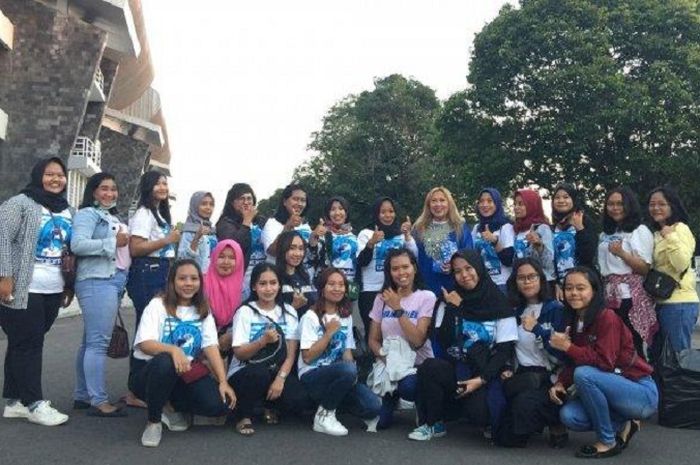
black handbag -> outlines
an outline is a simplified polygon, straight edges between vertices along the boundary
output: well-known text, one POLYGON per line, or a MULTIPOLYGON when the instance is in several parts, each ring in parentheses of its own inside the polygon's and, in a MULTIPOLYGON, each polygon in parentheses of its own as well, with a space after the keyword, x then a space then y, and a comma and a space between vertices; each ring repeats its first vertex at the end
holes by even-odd
MULTIPOLYGON (((256 307, 251 303, 249 303, 250 308, 257 314, 269 320, 269 326, 275 329, 279 336, 277 342, 268 344, 260 350, 252 357, 248 361, 249 364, 266 366, 271 372, 276 373, 287 358, 287 350, 285 334, 280 326, 273 320, 265 315, 262 315, 256 307)), ((282 311, 283 319, 285 311, 283 307, 282 311)))
POLYGON ((117 315, 117 319, 114 325, 111 339, 107 351, 107 356, 116 359, 124 358, 128 357, 130 352, 129 343, 129 338, 127 330, 126 330, 120 313, 118 310, 117 315))
MULTIPOLYGON (((653 297, 661 299, 666 299, 670 298, 676 288, 680 286, 680 283, 669 275, 660 271, 652 269, 647 274, 643 283, 643 286, 646 292, 653 297)), ((688 269, 687 269, 679 276, 681 281, 688 269)))

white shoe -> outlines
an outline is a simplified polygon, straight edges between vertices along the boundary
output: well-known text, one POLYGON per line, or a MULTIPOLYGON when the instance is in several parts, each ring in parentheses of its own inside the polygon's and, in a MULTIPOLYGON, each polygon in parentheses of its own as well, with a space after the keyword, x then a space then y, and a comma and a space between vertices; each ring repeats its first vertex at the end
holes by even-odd
POLYGON ((336 419, 335 410, 325 410, 320 405, 314 418, 313 431, 335 436, 344 436, 348 434, 348 430, 336 419))
POLYGON ((364 422, 366 425, 366 432, 375 433, 377 432, 377 425, 379 420, 379 416, 376 417, 372 419, 364 420, 364 422))
POLYGON ((143 432, 141 440, 142 445, 146 447, 157 447, 161 441, 162 435, 162 423, 152 423, 148 422, 143 432))
POLYGON ((5 405, 3 413, 3 418, 27 418, 29 415, 29 409, 18 400, 11 405, 5 405))
POLYGON ((405 400, 401 398, 400 397, 397 407, 398 410, 413 410, 415 407, 415 403, 410 401, 405 400))
POLYGON ((62 413, 51 407, 50 401, 43 400, 39 402, 37 406, 33 410, 29 411, 27 418, 28 421, 36 424, 47 426, 55 426, 68 422, 69 416, 62 413))
POLYGON ((189 424, 187 420, 183 414, 179 412, 167 412, 164 410, 161 416, 161 422, 171 431, 176 432, 180 432, 185 431, 189 428, 189 424))

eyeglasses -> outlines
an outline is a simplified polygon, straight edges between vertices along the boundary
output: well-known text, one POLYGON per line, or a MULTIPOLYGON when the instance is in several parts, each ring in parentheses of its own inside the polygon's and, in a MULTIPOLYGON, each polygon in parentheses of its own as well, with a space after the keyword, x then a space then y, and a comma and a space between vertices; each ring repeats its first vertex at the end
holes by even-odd
POLYGON ((534 282, 539 280, 539 275, 537 274, 530 274, 526 275, 520 275, 516 277, 517 282, 523 283, 530 282, 534 282))
POLYGON ((243 203, 247 203, 245 202, 251 203, 255 200, 254 199, 252 195, 243 195, 239 197, 234 200, 239 201, 243 203))

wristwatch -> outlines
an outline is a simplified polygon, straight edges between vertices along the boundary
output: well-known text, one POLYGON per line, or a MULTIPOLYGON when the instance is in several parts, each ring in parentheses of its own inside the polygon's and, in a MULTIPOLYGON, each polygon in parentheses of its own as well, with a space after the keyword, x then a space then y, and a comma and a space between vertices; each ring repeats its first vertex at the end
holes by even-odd
POLYGON ((288 377, 288 373, 285 372, 280 370, 277 375, 279 377, 284 380, 288 377))
POLYGON ((406 314, 405 310, 401 309, 399 309, 393 311, 393 316, 397 319, 406 314))

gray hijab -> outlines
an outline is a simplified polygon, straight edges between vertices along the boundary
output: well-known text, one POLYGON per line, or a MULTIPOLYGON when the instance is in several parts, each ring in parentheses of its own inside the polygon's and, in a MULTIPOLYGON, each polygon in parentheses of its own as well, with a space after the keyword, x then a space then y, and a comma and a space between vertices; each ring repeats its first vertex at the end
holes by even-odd
POLYGON ((213 198, 211 193, 203 191, 197 191, 191 196, 187 219, 183 227, 183 232, 191 232, 196 233, 199 229, 201 225, 206 223, 212 230, 212 234, 215 234, 215 228, 210 219, 205 219, 200 216, 198 212, 199 206, 204 198, 208 196, 213 198))

